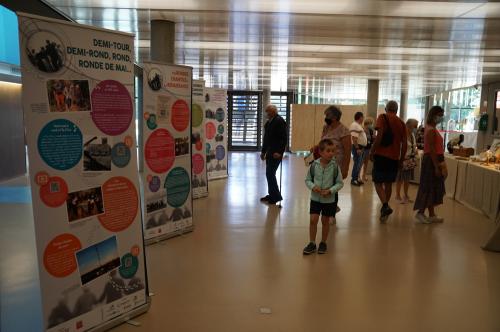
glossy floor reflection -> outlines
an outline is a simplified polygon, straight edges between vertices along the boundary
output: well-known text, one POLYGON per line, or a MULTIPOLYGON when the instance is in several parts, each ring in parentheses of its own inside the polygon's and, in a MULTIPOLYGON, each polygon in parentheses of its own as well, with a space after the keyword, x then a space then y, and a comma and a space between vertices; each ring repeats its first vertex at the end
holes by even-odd
MULTIPOLYGON (((395 212, 386 225, 380 225, 376 217, 379 207, 371 182, 360 188, 345 186, 340 196, 341 213, 337 216, 338 224, 330 235, 328 255, 303 257, 301 251, 307 241, 309 195, 302 181, 306 170, 300 157, 291 156, 283 162, 283 208, 269 207, 257 201, 265 192, 264 166, 255 153, 231 153, 229 179, 210 182, 210 197, 195 201, 195 232, 148 247, 148 270, 151 289, 155 294, 150 312, 135 319, 143 326, 122 325, 114 331, 312 331, 479 331, 492 332, 500 330, 500 254, 485 252, 479 248, 493 227, 493 223, 483 216, 453 201, 447 200, 439 212, 447 220, 441 225, 414 225, 412 207, 394 204, 395 212), (272 314, 260 314, 260 308, 269 308, 272 314)), ((36 273, 30 206, 25 204, 1 203, 1 291, 2 331, 37 331, 25 328, 28 320, 36 321, 40 316, 34 309, 25 313, 23 303, 37 301, 36 273)), ((416 187, 411 187, 413 197, 416 187)))

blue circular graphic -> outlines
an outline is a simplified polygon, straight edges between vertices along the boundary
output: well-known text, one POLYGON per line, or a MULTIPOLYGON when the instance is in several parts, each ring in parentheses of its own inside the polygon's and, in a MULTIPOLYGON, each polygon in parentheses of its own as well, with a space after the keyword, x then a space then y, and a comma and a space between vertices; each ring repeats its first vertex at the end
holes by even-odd
POLYGON ((148 119, 147 121, 147 125, 149 129, 153 130, 157 128, 156 117, 156 115, 155 114, 151 114, 148 119))
POLYGON ((133 277, 136 273, 138 269, 139 263, 138 258, 129 253, 128 253, 121 257, 121 264, 119 268, 119 272, 121 276, 125 279, 129 279, 133 277))
POLYGON ((157 176, 153 176, 149 184, 149 188, 151 192, 157 192, 159 190, 161 181, 160 182, 160 178, 157 176))
POLYGON ((216 112, 215 116, 218 122, 220 122, 224 121, 225 116, 224 111, 222 108, 218 108, 216 111, 216 112))
POLYGON ((72 122, 65 119, 58 119, 50 122, 43 127, 38 137, 38 151, 43 161, 49 166, 57 170, 67 170, 72 168, 78 164, 82 157, 83 145, 83 137, 79 128, 72 122))
POLYGON ((166 178, 165 182, 165 186, 167 193, 167 203, 171 206, 175 207, 179 207, 183 205, 186 201, 189 195, 190 191, 190 177, 188 173, 183 167, 177 167, 172 169, 166 178))
POLYGON ((129 148, 123 143, 118 143, 113 146, 111 153, 112 155, 112 161, 114 165, 120 168, 127 166, 131 158, 131 153, 129 148))
POLYGON ((215 151, 216 159, 219 160, 223 160, 225 156, 225 149, 222 145, 218 145, 216 148, 216 153, 215 151))

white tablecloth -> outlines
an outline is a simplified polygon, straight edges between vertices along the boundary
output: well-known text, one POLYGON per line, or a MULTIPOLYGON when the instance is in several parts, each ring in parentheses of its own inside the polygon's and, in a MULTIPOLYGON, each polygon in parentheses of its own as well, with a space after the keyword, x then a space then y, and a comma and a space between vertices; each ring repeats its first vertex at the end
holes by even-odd
POLYGON ((450 198, 454 199, 471 208, 481 212, 488 216, 491 220, 496 220, 500 211, 500 171, 479 164, 457 159, 450 155, 444 157, 447 164, 449 174, 445 183, 446 195, 450 198))
POLYGON ((448 171, 448 176, 445 182, 445 184, 446 196, 453 199, 455 198, 456 186, 457 182, 458 168, 459 160, 455 159, 453 156, 445 155, 445 161, 447 165, 448 171))

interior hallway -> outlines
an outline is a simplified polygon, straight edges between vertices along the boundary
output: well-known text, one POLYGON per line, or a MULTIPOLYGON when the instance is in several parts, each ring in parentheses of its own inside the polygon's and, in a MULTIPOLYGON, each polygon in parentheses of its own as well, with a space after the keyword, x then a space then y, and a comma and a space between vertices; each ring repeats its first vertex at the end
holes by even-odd
MULTIPOLYGON (((480 246, 493 228, 493 221, 447 198, 439 213, 447 219, 440 225, 414 224, 412 206, 392 204, 395 211, 385 226, 378 222, 378 200, 371 182, 360 188, 350 186, 348 180, 340 195, 341 212, 329 240, 329 251, 326 255, 302 257, 302 250, 308 240, 309 194, 303 180, 307 169, 300 157, 290 156, 283 162, 283 208, 269 207, 257 201, 266 191, 264 166, 257 153, 231 153, 228 179, 210 182, 209 197, 194 202, 195 232, 147 247, 150 291, 155 293, 150 311, 135 319, 143 325, 139 327, 121 325, 113 331, 313 331, 479 331, 500 331, 500 254, 481 251, 480 246), (260 308, 271 308, 271 314, 260 314, 260 308)), ((41 320, 31 206, 26 199, 26 188, 17 187, 26 180, 18 179, 2 186, 0 193, 0 248, 1 332, 39 331, 41 320)), ((415 196, 416 186, 411 186, 411 197, 415 196)))

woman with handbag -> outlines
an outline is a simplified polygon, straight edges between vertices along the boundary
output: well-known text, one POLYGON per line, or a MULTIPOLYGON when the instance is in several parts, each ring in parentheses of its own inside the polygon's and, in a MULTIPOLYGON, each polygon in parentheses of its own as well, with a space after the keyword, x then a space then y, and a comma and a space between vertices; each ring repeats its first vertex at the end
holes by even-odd
POLYGON ((434 106, 430 109, 426 120, 426 124, 424 140, 424 154, 422 162, 421 171, 420 184, 417 196, 415 201, 414 210, 418 211, 415 217, 417 222, 429 224, 432 223, 440 223, 445 220, 437 216, 435 212, 435 207, 442 204, 445 193, 445 187, 444 182, 448 174, 446 164, 444 160, 444 144, 443 139, 439 132, 436 128, 437 124, 442 123, 444 116, 444 111, 442 107, 438 106, 434 106), (426 208, 429 212, 429 217, 425 216, 426 208))
POLYGON ((414 170, 417 166, 416 162, 417 150, 416 140, 414 132, 418 126, 418 121, 414 119, 408 119, 406 123, 407 145, 408 146, 404 161, 403 161, 401 169, 400 169, 397 177, 396 194, 396 200, 402 204, 406 204, 410 202, 414 202, 410 199, 408 192, 409 186, 409 182, 414 176, 414 170), (404 198, 401 197, 401 189, 402 185, 404 189, 404 198))

